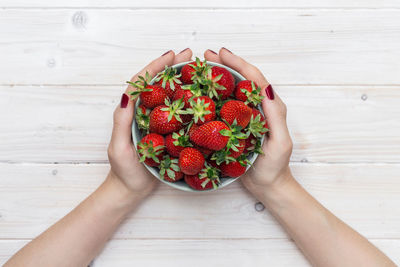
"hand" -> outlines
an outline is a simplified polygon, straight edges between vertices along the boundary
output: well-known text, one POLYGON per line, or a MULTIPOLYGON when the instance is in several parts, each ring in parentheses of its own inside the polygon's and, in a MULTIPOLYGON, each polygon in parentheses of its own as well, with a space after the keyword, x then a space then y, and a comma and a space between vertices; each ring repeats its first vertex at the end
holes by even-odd
POLYGON ((276 185, 280 185, 286 178, 290 177, 289 161, 292 150, 292 141, 289 134, 286 122, 286 106, 275 92, 273 92, 272 88, 262 73, 254 66, 248 63, 238 56, 233 54, 229 50, 222 48, 217 55, 208 49, 204 54, 205 58, 210 61, 221 63, 241 73, 245 78, 256 82, 258 86, 262 88, 261 92, 265 97, 262 103, 262 108, 267 120, 269 128, 268 138, 266 138, 262 147, 264 155, 259 155, 255 163, 241 179, 246 188, 258 198, 266 189, 276 185), (270 86, 269 91, 267 96, 266 89, 270 86))
MULTIPOLYGON (((155 187, 157 183, 157 178, 156 180, 139 161, 136 151, 131 139, 131 127, 135 112, 134 109, 135 101, 130 100, 129 92, 136 90, 132 86, 128 86, 121 99, 121 104, 117 106, 114 112, 114 123, 111 140, 108 149, 108 155, 111 167, 107 180, 119 185, 134 195, 144 197, 148 195, 155 187)), ((132 82, 136 82, 139 76, 144 76, 147 71, 152 77, 164 69, 165 65, 171 65, 190 60, 193 52, 189 49, 185 49, 180 53, 176 55, 171 51, 158 58, 153 61, 131 79, 132 82)))

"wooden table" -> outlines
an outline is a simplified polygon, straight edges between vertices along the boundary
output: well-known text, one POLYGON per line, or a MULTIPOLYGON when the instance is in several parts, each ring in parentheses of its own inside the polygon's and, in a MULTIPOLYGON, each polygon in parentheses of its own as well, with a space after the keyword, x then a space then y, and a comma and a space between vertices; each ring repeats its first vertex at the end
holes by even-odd
MULTIPOLYGON (((127 79, 153 58, 170 49, 178 51, 190 46, 198 56, 208 47, 216 51, 223 45, 255 64, 264 72, 288 106, 288 122, 294 142, 294 148, 291 164, 294 174, 301 184, 335 214, 368 238, 399 264, 400 258, 400 2, 396 0, 332 1, 302 0, 295 3, 289 0, 219 1, 206 0, 199 2, 179 0, 130 1, 126 0, 105 1, 59 0, 1 0, 0 6, 0 264, 4 263, 13 253, 72 209, 101 183, 109 168, 106 154, 112 123, 112 111, 118 103, 127 79)), ((99 257, 93 261, 94 266, 308 266, 307 261, 279 225, 237 181, 226 188, 210 194, 188 194, 163 185, 122 225, 99 257)))

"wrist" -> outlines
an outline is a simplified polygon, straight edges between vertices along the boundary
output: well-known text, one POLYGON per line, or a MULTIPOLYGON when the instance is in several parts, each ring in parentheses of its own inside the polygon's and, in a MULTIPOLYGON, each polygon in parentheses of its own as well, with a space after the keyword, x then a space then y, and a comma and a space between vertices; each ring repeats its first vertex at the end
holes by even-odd
POLYGON ((125 185, 123 181, 119 178, 111 171, 110 171, 105 180, 101 186, 110 203, 112 203, 113 207, 117 210, 126 211, 130 211, 136 207, 146 196, 146 195, 135 192, 130 189, 125 185))

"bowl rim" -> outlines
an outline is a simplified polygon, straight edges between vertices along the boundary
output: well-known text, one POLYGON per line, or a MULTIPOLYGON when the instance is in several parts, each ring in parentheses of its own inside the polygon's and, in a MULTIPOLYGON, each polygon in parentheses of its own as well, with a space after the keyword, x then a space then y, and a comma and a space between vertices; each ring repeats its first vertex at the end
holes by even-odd
MULTIPOLYGON (((238 180, 241 176, 233 178, 220 177, 221 182, 218 187, 206 190, 195 190, 185 183, 183 186, 182 183, 175 183, 166 181, 163 179, 161 179, 157 168, 148 166, 148 165, 143 163, 147 170, 160 181, 167 185, 180 190, 188 192, 198 192, 196 193, 212 192, 227 186, 238 180)), ((219 63, 210 61, 206 61, 208 65, 222 67, 228 70, 233 75, 235 79, 240 81, 247 80, 245 77, 235 70, 229 67, 219 63)), ((136 133, 139 132, 135 118, 136 114, 135 112, 132 124, 132 138, 136 154, 137 152, 137 145, 139 141, 140 135, 136 136, 136 133)), ((256 160, 259 154, 253 153, 250 159, 250 164, 246 168, 245 174, 256 160)), ((185 65, 194 61, 186 61, 171 66, 169 66, 173 68, 180 69, 185 65)), ((140 99, 138 98, 135 104, 135 109, 136 111, 140 103, 140 99)), ((154 84, 157 74, 150 80, 150 84, 154 84)), ((264 134, 260 142, 263 143, 265 138, 264 134)), ((258 108, 260 112, 264 115, 264 114, 260 106, 258 108)))

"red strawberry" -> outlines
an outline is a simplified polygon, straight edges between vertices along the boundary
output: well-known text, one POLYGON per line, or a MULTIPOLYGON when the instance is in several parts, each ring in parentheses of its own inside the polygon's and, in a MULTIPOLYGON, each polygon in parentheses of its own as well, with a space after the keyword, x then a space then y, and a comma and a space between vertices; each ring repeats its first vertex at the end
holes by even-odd
POLYGON ((178 165, 178 159, 174 158, 170 158, 167 154, 161 162, 160 167, 160 174, 161 178, 169 182, 175 182, 182 179, 184 174, 180 171, 180 169, 178 165))
POLYGON ((232 178, 238 177, 244 174, 246 170, 247 163, 248 163, 246 159, 244 158, 233 162, 227 163, 223 162, 220 166, 220 169, 223 175, 225 176, 234 177, 232 178))
POLYGON ((235 98, 242 101, 251 106, 256 106, 261 103, 262 99, 265 97, 261 95, 261 88, 257 86, 258 85, 254 82, 249 80, 243 80, 245 81, 241 81, 236 85, 235 92, 235 98))
POLYGON ((235 82, 234 78, 230 72, 226 69, 218 66, 213 66, 211 69, 207 70, 207 74, 205 78, 199 81, 203 86, 203 92, 210 97, 223 100, 228 98, 233 92, 235 88, 235 82))
POLYGON ((194 80, 198 81, 200 78, 204 77, 207 66, 206 62, 201 62, 199 58, 196 58, 196 61, 191 62, 183 66, 181 70, 181 81, 185 84, 193 84, 194 80))
POLYGON ((189 137, 191 137, 191 135, 200 127, 198 125, 194 124, 193 123, 190 127, 189 131, 188 132, 189 137))
POLYGON ((137 145, 137 150, 139 154, 140 158, 140 162, 145 162, 147 165, 152 166, 157 166, 160 164, 160 160, 163 158, 164 150, 164 140, 163 136, 154 133, 150 133, 142 138, 142 139, 137 145))
POLYGON ((173 95, 173 100, 176 101, 183 98, 184 104, 184 108, 189 108, 190 106, 190 102, 189 100, 195 95, 188 89, 184 89, 180 88, 176 90, 174 96, 173 95))
POLYGON ((207 96, 200 96, 198 97, 194 97, 192 101, 190 101, 190 108, 188 108, 185 112, 189 114, 193 114, 193 118, 195 123, 199 125, 203 124, 206 122, 214 120, 216 116, 216 112, 215 109, 216 109, 214 101, 209 97, 207 96))
POLYGON ((176 90, 181 88, 182 83, 179 79, 181 75, 180 74, 178 75, 176 69, 171 67, 165 66, 164 72, 160 72, 155 80, 156 81, 156 85, 161 86, 165 91, 169 98, 172 99, 176 90))
POLYGON ((228 100, 222 107, 220 113, 221 118, 223 119, 231 125, 232 125, 235 120, 236 120, 237 125, 243 127, 241 128, 245 128, 249 123, 252 115, 252 109, 245 104, 241 101, 235 100, 228 100))
POLYGON ((235 149, 233 148, 229 149, 228 154, 228 156, 235 158, 235 159, 242 155, 245 149, 246 143, 245 139, 239 139, 239 145, 235 146, 237 148, 235 149))
POLYGON ((176 131, 180 130, 183 126, 183 122, 180 116, 181 115, 184 104, 181 100, 173 102, 171 105, 167 100, 165 104, 154 108, 150 114, 150 119, 149 126, 150 132, 154 132, 160 134, 167 134, 176 131))
POLYGON ((252 114, 251 119, 246 129, 247 134, 250 135, 250 134, 256 137, 260 137, 268 131, 268 126, 266 121, 264 117, 261 112, 258 109, 254 108, 252 110, 252 114))
POLYGON ((134 82, 126 82, 138 90, 130 92, 134 99, 140 95, 140 99, 144 106, 151 109, 155 107, 163 104, 168 97, 163 88, 159 86, 155 85, 150 85, 149 83, 151 79, 150 75, 146 72, 145 78, 141 76, 139 76, 137 81, 133 83, 134 82))
POLYGON ((202 147, 196 145, 195 148, 199 150, 204 156, 206 158, 213 153, 213 150, 212 150, 202 147))
POLYGON ((251 135, 246 139, 245 140, 245 148, 244 153, 249 153, 253 152, 259 154, 263 154, 263 152, 261 148, 261 140, 258 138, 252 135, 251 135))
POLYGON ((191 146, 188 136, 184 134, 184 129, 181 129, 179 133, 175 132, 171 134, 169 134, 165 137, 165 141, 166 149, 169 154, 174 157, 179 157, 180 152, 186 147, 191 146))
POLYGON ((198 173, 202 170, 205 161, 204 157, 201 152, 196 149, 188 147, 181 151, 179 158, 179 165, 180 167, 182 172, 188 175, 194 175, 198 173))
POLYGON ((230 138, 221 134, 220 131, 223 130, 229 131, 229 127, 224 123, 220 121, 212 121, 204 124, 199 127, 190 134, 190 140, 196 144, 202 147, 210 149, 215 151, 223 149, 227 144, 230 138))
POLYGON ((145 107, 143 104, 139 105, 137 110, 136 112, 135 119, 139 129, 141 129, 148 133, 149 127, 149 118, 150 110, 145 107))
POLYGON ((218 169, 212 167, 206 164, 206 167, 201 170, 199 174, 193 175, 185 175, 185 182, 192 188, 196 190, 206 190, 214 188, 214 189, 218 188, 220 182, 219 178, 218 169))

